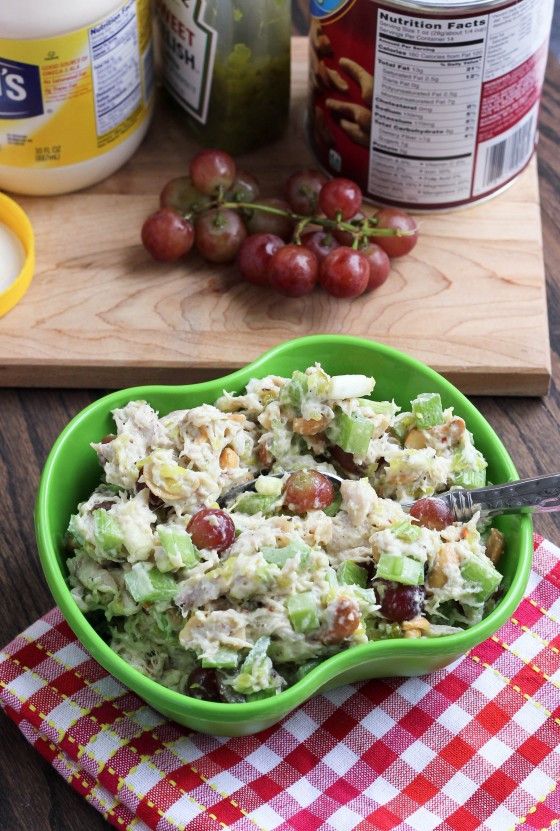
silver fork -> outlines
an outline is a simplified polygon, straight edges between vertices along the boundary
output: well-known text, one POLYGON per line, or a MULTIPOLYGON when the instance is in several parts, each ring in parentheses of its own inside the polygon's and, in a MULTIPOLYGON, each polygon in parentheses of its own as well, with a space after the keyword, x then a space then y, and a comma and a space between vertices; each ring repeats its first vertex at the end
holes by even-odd
MULTIPOLYGON (((560 474, 551 474, 519 480, 515 482, 475 489, 457 489, 433 495, 445 501, 451 509, 455 521, 466 522, 479 510, 482 520, 503 514, 550 512, 560 510, 560 474)), ((231 489, 218 500, 219 507, 224 508, 235 498, 245 491, 254 490, 256 480, 253 479, 231 489)), ((344 479, 334 474, 324 472, 324 475, 338 486, 344 479)), ((280 478, 295 471, 287 471, 268 475, 275 478, 280 478)), ((413 503, 402 503, 403 510, 408 511, 413 503)))
MULTIPOLYGON (((501 514, 550 512, 560 510, 560 474, 550 474, 503 484, 468 490, 459 489, 433 495, 445 501, 451 509, 455 521, 466 522, 479 510, 482 519, 492 518, 501 514)), ((413 503, 407 503, 402 506, 405 511, 409 509, 413 503)))

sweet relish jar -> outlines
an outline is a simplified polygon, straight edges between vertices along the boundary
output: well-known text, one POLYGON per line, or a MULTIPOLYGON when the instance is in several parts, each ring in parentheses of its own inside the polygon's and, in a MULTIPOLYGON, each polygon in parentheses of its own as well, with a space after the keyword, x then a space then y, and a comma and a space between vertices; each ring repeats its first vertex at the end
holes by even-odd
POLYGON ((237 155, 267 144, 280 136, 287 125, 289 112, 291 0, 157 0, 163 80, 167 89, 185 113, 190 132, 203 146, 220 148, 237 155))

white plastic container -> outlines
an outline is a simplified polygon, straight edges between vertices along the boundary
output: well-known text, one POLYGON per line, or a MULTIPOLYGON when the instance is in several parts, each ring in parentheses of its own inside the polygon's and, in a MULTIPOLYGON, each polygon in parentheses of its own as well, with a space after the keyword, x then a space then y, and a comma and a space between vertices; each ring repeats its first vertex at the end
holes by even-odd
POLYGON ((24 194, 56 194, 81 189, 104 179, 125 163, 138 147, 147 130, 153 108, 154 74, 149 0, 0 0, 0 188, 24 194))

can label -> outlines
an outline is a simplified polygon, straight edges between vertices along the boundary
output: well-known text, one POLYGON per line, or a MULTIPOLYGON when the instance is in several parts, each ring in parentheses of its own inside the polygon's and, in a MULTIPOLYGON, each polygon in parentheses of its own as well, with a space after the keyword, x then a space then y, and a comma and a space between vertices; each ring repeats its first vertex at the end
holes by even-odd
POLYGON ((184 3, 179 0, 156 0, 156 7, 160 24, 163 74, 165 85, 173 97, 198 121, 205 124, 207 120, 208 109, 217 40, 217 31, 204 22, 206 7, 206 0, 197 0, 193 3, 184 3))
POLYGON ((90 27, 55 38, 27 40, 0 39, 0 164, 15 167, 53 168, 82 162, 103 154, 130 136, 147 116, 153 98, 154 73, 149 0, 127 0, 119 9, 90 27))
POLYGON ((366 0, 339 4, 326 15, 324 7, 313 22, 311 56, 312 101, 310 117, 312 143, 324 166, 355 179, 371 199, 411 208, 426 209, 454 207, 479 200, 500 189, 526 166, 534 150, 554 0, 519 0, 489 12, 449 17, 439 11, 424 16, 366 0))

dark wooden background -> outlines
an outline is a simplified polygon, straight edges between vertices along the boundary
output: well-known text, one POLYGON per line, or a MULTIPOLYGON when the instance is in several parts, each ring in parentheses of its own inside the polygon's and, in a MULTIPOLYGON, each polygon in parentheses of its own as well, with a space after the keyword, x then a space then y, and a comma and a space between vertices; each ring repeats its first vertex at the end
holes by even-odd
MULTIPOLYGON (((70 390, 0 390, 0 613, 0 645, 4 645, 29 624, 52 607, 53 602, 41 572, 35 546, 33 526, 33 507, 39 475, 46 456, 56 437, 71 417, 100 395, 102 391, 70 390)), ((560 470, 560 202, 560 0, 555 0, 555 18, 542 107, 541 134, 538 156, 547 279, 553 378, 550 394, 546 399, 478 398, 472 399, 500 435, 513 458, 521 477, 560 470)), ((105 831, 107 822, 66 784, 58 774, 30 747, 10 720, 0 714, 0 831, 105 831)), ((560 513, 539 516, 534 523, 537 531, 560 545, 560 513)), ((293 0, 294 33, 304 34, 307 26, 306 0, 293 0)))

